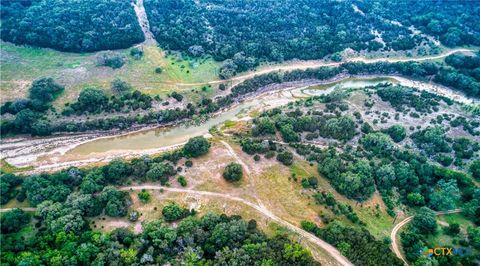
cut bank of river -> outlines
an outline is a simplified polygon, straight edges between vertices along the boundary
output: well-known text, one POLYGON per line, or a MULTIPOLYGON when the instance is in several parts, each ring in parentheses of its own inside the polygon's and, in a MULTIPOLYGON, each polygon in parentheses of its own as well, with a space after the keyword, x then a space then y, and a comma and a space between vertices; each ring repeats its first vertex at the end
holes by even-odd
MULTIPOLYGON (((65 141, 65 136, 51 138, 49 144, 43 148, 40 142, 36 144, 23 141, 18 147, 7 142, 0 145, 3 152, 6 148, 6 153, 2 152, 2 157, 12 164, 18 166, 35 166, 35 171, 54 170, 71 166, 78 166, 98 162, 106 162, 118 157, 126 158, 146 154, 152 154, 183 145, 190 137, 205 135, 211 127, 223 124, 227 120, 249 119, 248 114, 252 111, 269 109, 286 104, 299 98, 326 94, 337 88, 357 88, 374 85, 385 82, 396 83, 437 92, 445 95, 444 89, 448 93, 448 89, 441 87, 397 77, 382 76, 376 77, 345 78, 338 81, 332 81, 325 83, 318 81, 305 84, 284 84, 279 87, 251 97, 197 125, 191 125, 181 124, 173 127, 150 129, 127 133, 123 135, 98 137, 81 135, 79 139, 75 141, 75 136, 71 136, 71 141, 65 141), (29 150, 27 146, 35 146, 36 149, 29 150), (63 140, 55 143, 55 138, 63 140)), ((462 95, 454 95, 457 99, 462 95)))

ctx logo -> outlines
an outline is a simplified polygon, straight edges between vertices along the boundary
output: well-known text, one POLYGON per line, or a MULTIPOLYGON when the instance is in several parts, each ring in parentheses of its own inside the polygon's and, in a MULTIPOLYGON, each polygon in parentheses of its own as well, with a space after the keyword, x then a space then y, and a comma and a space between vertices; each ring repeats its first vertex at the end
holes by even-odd
POLYGON ((420 252, 422 255, 430 257, 435 256, 440 256, 465 255, 469 253, 469 250, 464 248, 452 248, 442 247, 430 248, 424 247, 420 252))

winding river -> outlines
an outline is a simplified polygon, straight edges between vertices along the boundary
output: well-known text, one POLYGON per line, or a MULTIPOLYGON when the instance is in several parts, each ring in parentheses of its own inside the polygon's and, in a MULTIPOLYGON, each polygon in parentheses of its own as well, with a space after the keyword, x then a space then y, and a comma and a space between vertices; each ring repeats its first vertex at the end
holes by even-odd
POLYGON ((206 135, 211 127, 220 125, 229 120, 249 119, 249 113, 253 111, 259 111, 276 107, 301 98, 326 94, 337 88, 359 88, 387 82, 400 84, 434 92, 462 100, 462 96, 444 87, 391 76, 373 76, 367 77, 344 78, 336 81, 321 81, 293 84, 282 84, 276 88, 253 96, 228 109, 222 111, 201 123, 193 125, 181 124, 173 127, 149 129, 110 136, 104 136, 92 134, 87 134, 36 139, 26 139, 1 143, 2 156, 7 162, 16 166, 34 166, 33 172, 56 170, 70 166, 79 166, 93 163, 106 162, 118 157, 129 158, 146 154, 152 154, 181 146, 190 138, 195 136, 206 135))

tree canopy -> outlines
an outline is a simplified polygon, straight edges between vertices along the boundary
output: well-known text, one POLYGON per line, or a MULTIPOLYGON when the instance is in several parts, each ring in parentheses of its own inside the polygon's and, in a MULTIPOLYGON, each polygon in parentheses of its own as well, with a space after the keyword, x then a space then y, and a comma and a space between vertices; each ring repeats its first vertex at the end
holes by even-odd
POLYGON ((102 50, 127 48, 144 40, 144 36, 136 17, 131 1, 117 0, 85 0, 81 1, 69 0, 58 1, 52 0, 34 1, 29 0, 25 1, 2 1, 2 24, 1 35, 3 40, 19 44, 27 44, 42 47, 47 47, 70 52, 86 52, 102 50))

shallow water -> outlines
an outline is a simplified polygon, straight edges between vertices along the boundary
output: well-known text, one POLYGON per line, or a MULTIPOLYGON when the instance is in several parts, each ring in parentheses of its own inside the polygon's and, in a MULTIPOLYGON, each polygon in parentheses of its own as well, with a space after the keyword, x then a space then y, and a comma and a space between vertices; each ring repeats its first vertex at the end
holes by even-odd
POLYGON ((189 138, 206 134, 211 127, 223 124, 226 120, 236 120, 239 114, 248 114, 249 111, 260 109, 266 109, 275 107, 286 104, 301 97, 318 96, 337 88, 357 88, 374 85, 387 82, 395 82, 395 80, 390 78, 350 78, 336 82, 304 88, 293 88, 278 92, 269 93, 265 95, 261 95, 251 100, 247 100, 228 110, 221 113, 198 125, 180 125, 168 128, 156 129, 151 129, 138 132, 134 132, 121 136, 102 138, 85 143, 67 152, 66 155, 75 156, 75 155, 84 156, 93 153, 105 153, 111 151, 134 151, 159 148, 180 144, 186 142, 189 138))

